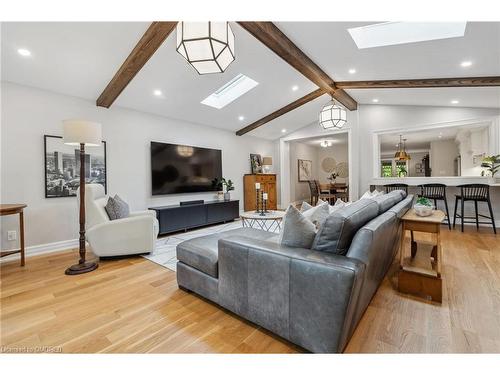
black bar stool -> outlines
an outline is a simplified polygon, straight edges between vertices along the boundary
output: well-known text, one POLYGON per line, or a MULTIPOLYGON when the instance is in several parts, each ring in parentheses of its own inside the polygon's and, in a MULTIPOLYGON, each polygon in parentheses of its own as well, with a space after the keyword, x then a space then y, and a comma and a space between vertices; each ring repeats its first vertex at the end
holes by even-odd
POLYGON ((489 189, 489 185, 485 184, 466 184, 457 186, 461 189, 460 195, 456 195, 453 226, 455 227, 456 218, 459 217, 461 220, 461 231, 464 232, 464 223, 476 223, 477 230, 479 228, 479 224, 491 224, 488 222, 480 222, 479 217, 490 219, 495 234, 496 234, 496 230, 494 218, 491 203, 489 189), (473 219, 474 217, 464 217, 464 205, 465 201, 473 201, 475 207, 475 221, 465 221, 465 219, 473 219), (490 214, 489 216, 478 214, 478 202, 483 202, 487 203, 490 214), (457 214, 457 207, 460 199, 461 209, 460 214, 457 214))
POLYGON ((396 190, 401 190, 405 191, 406 194, 408 194, 408 185, 406 184, 399 183, 395 183, 393 184, 388 184, 384 185, 385 191, 387 193, 396 190))
POLYGON ((434 183, 430 184, 423 184, 419 186, 421 191, 419 196, 427 198, 434 201, 434 205, 437 210, 437 200, 443 200, 445 205, 446 213, 446 217, 450 231, 451 229, 451 223, 447 201, 446 196, 446 184, 439 184, 434 183))

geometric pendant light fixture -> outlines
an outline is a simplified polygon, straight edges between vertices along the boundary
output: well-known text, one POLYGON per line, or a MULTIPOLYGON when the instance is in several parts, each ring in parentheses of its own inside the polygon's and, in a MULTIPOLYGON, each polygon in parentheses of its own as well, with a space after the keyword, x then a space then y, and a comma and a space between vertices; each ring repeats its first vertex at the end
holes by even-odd
POLYGON ((228 22, 179 22, 177 26, 177 38, 176 49, 200 75, 215 73, 222 73, 235 60, 234 35, 228 22))
POLYGON ((322 109, 319 115, 319 122, 320 126, 324 129, 329 129, 336 128, 341 129, 345 125, 347 121, 346 114, 346 110, 342 107, 335 103, 333 99, 325 105, 322 109))

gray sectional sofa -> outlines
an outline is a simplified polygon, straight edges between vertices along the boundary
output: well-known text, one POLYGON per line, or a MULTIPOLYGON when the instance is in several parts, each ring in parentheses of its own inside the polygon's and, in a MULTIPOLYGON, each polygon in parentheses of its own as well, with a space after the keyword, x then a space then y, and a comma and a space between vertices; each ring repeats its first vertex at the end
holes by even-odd
POLYGON ((325 353, 342 352, 391 264, 397 250, 401 227, 400 219, 411 206, 413 198, 400 190, 371 199, 362 199, 330 215, 322 227, 322 235, 331 243, 320 251, 279 245, 277 234, 250 228, 243 228, 196 238, 180 243, 177 247, 177 281, 181 288, 192 291, 312 352, 325 353))

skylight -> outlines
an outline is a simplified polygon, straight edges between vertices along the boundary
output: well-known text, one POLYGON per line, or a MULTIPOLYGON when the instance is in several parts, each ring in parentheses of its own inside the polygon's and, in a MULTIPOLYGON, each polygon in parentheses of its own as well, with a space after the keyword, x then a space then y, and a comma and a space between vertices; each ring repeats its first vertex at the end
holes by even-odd
POLYGON ((238 74, 237 76, 213 93, 202 101, 201 103, 215 108, 220 109, 224 107, 233 101, 249 91, 258 85, 258 83, 252 79, 242 74, 238 74))
POLYGON ((359 49, 402 44, 442 39, 460 37, 464 36, 466 26, 466 22, 386 22, 366 26, 348 29, 351 36, 359 49))

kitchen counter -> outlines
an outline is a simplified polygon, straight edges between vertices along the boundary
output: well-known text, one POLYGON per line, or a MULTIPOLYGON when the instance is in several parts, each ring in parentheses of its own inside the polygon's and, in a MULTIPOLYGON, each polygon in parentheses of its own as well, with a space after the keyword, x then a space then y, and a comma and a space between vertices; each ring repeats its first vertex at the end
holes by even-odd
POLYGON ((372 179, 370 186, 382 186, 387 184, 400 183, 406 184, 409 186, 418 186, 423 184, 436 183, 440 183, 449 186, 456 186, 464 184, 471 184, 476 183, 483 184, 487 184, 493 187, 500 187, 500 182, 490 177, 474 176, 453 176, 449 177, 408 177, 400 178, 396 177, 376 178, 372 179))

